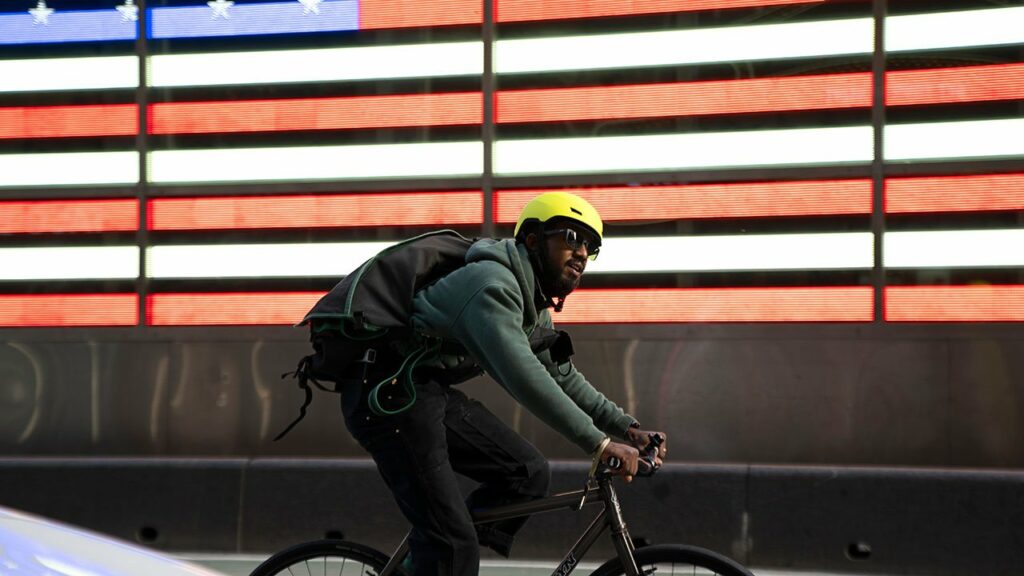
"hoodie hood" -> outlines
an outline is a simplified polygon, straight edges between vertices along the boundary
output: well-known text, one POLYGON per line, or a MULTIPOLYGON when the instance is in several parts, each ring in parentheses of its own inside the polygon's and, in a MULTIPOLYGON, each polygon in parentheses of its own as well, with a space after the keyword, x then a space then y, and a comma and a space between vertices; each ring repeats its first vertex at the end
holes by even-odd
POLYGON ((512 272, 516 279, 523 298, 524 306, 524 328, 532 329, 537 323, 538 311, 535 305, 537 298, 535 273, 529 259, 529 253, 524 245, 516 243, 514 239, 482 239, 475 242, 468 250, 466 256, 466 262, 470 263, 482 261, 494 261, 501 264, 512 272))

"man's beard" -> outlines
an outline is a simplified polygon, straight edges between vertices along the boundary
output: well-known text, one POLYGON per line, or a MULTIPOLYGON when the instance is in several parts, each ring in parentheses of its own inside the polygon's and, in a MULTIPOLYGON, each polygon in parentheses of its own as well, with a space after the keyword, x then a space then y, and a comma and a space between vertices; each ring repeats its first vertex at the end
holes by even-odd
POLYGON ((548 271, 546 282, 544 283, 546 295, 553 297, 563 298, 569 295, 572 291, 578 287, 578 281, 567 277, 560 271, 548 271))
MULTIPOLYGON (((556 268, 549 265, 545 268, 542 280, 542 286, 546 295, 552 298, 564 298, 579 286, 582 277, 574 279, 565 275, 565 268, 566 262, 560 267, 556 268)), ((550 260, 547 254, 542 254, 542 256, 550 265, 550 260)))

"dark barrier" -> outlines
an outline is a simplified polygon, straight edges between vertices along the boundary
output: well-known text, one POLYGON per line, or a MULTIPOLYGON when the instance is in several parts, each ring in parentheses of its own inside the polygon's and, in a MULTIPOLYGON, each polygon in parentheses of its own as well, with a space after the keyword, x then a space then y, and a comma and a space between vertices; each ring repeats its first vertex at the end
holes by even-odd
MULTIPOLYGON (((632 536, 651 543, 687 542, 722 552, 754 567, 858 573, 1018 575, 1024 572, 1024 471, 961 470, 669 464, 655 479, 640 479, 619 491, 632 536)), ((329 536, 357 540, 388 551, 401 539, 406 526, 369 460, 199 459, 46 459, 0 459, 0 505, 37 513, 169 551, 267 553, 299 541, 329 536)), ((589 507, 580 513, 551 513, 533 518, 516 544, 514 558, 553 558, 565 552, 598 510, 589 507)), ((554 491, 567 491, 581 487, 587 469, 583 462, 557 462, 552 465, 554 491)), ((587 560, 599 561, 613 553, 608 545, 601 541, 587 560)))
POLYGON ((0 460, 0 505, 34 513, 161 549, 182 550, 234 550, 238 547, 237 531, 239 505, 246 461, 239 459, 226 460, 188 459, 8 459, 0 460))
POLYGON ((1024 524, 1020 521, 1024 506, 1024 472, 975 472, 950 470, 754 467, 749 476, 750 560, 753 564, 804 569, 900 574, 1024 574, 1024 524))
POLYGON ((401 535, 403 519, 372 463, 367 460, 254 460, 247 469, 245 495, 240 526, 242 548, 246 551, 273 551, 300 541, 329 537, 355 540, 383 549, 396 545, 401 535))

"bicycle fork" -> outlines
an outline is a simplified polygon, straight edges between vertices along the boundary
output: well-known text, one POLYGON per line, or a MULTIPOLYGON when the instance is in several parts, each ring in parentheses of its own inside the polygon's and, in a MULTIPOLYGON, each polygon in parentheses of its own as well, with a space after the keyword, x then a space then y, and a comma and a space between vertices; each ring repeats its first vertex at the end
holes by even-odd
POLYGON ((642 576, 636 563, 634 555, 635 547, 628 531, 615 490, 612 486, 610 479, 605 478, 599 481, 599 488, 601 492, 601 497, 605 504, 605 509, 601 516, 607 516, 607 524, 612 532, 611 537, 619 558, 623 565, 624 571, 627 576, 642 576))

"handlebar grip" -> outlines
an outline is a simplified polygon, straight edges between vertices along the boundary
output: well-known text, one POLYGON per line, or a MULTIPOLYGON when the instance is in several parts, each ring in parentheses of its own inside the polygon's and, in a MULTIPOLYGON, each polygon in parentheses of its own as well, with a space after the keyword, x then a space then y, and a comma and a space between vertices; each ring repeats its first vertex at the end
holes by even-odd
MULTIPOLYGON (((638 465, 637 476, 652 476, 659 468, 652 458, 642 457, 638 461, 638 465)), ((609 471, 617 471, 621 469, 623 465, 622 461, 618 458, 613 456, 608 459, 604 464, 604 468, 609 471)))

